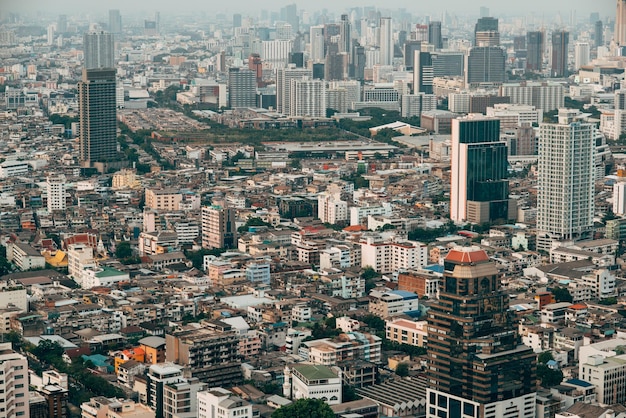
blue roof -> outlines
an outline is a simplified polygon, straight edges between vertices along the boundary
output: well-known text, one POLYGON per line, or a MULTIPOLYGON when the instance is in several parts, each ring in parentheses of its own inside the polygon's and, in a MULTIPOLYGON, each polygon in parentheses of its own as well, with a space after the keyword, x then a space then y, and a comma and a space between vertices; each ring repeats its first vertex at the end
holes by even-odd
POLYGON ((579 379, 573 378, 575 379, 570 379, 565 382, 567 383, 578 386, 588 388, 586 387, 590 387, 594 386, 590 383, 586 381, 579 379))
POLYGON ((443 274, 444 270, 444 266, 437 264, 432 264, 434 265, 425 266, 424 269, 427 270, 443 274))
POLYGON ((400 290, 394 290, 390 292, 389 293, 397 295, 403 297, 403 299, 407 300, 416 299, 418 298, 418 295, 412 292, 400 290))

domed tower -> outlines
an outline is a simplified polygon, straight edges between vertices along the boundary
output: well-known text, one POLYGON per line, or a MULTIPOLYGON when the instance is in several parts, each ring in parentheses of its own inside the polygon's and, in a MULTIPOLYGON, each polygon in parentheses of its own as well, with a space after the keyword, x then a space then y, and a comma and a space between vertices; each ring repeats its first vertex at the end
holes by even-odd
POLYGON ((439 299, 428 312, 428 359, 429 385, 427 417, 435 417, 444 410, 448 417, 458 416, 487 417, 514 416, 528 418, 535 417, 536 357, 532 349, 522 344, 511 314, 508 295, 500 289, 500 281, 497 269, 484 250, 477 247, 465 247, 451 250, 444 261, 444 278, 439 299))

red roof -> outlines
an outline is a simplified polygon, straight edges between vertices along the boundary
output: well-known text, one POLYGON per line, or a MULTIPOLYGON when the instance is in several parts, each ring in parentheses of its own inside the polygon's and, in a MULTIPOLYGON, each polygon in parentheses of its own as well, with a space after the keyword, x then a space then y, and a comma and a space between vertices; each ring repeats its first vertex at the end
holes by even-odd
POLYGON ((367 228, 361 225, 352 225, 347 227, 346 227, 342 230, 349 232, 353 232, 366 231, 367 229, 367 228))
POLYGON ((587 309, 587 305, 581 303, 577 303, 570 306, 569 309, 580 310, 582 310, 587 309))
POLYGON ((489 257, 485 251, 481 249, 477 249, 476 247, 471 247, 467 248, 459 248, 451 250, 444 260, 459 263, 476 263, 480 262, 489 261, 489 257))

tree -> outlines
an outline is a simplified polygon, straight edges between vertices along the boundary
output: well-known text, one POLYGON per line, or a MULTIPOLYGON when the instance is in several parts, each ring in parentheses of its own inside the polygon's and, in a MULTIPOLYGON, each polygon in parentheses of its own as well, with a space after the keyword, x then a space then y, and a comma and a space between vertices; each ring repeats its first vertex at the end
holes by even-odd
POLYGON ((550 361, 555 359, 550 351, 546 351, 538 355, 538 363, 543 364, 547 364, 549 360, 550 361))
POLYGON ((556 302, 572 302, 573 298, 567 288, 566 288, 557 287, 552 289, 552 292, 555 298, 556 302))
POLYGON ((537 377, 541 382, 541 386, 548 388, 555 386, 561 383, 563 379, 563 374, 560 370, 550 369, 547 365, 543 364, 538 364, 537 369, 537 377))
POLYGON ((409 375, 409 367, 408 363, 399 363, 396 368, 395 372, 398 376, 403 377, 405 377, 409 375))
POLYGON ((335 415, 330 406, 321 400, 304 398, 305 399, 300 399, 289 405, 281 407, 272 413, 271 418, 300 418, 304 417, 313 418, 334 418, 335 415))
POLYGON ((132 249, 130 243, 131 242, 124 241, 120 243, 119 243, 116 248, 115 254, 118 259, 123 259, 131 257, 133 253, 132 254, 132 249))

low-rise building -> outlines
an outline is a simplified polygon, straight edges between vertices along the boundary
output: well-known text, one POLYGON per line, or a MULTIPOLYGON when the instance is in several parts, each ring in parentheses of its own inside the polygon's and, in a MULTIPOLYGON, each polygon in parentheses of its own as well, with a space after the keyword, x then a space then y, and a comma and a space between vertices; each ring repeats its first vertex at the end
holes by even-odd
POLYGON ((285 367, 285 382, 283 385, 283 395, 295 401, 302 398, 311 399, 319 399, 330 405, 336 405, 342 403, 342 385, 341 372, 339 368, 320 365, 300 364, 285 367))
POLYGON ((413 321, 405 319, 394 319, 386 321, 386 336, 388 340, 396 342, 400 344, 406 344, 421 347, 425 347, 427 339, 427 321, 413 321))

